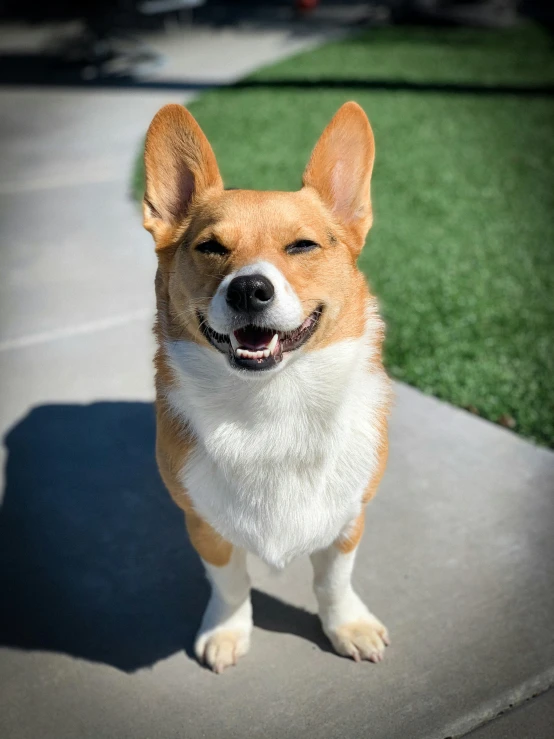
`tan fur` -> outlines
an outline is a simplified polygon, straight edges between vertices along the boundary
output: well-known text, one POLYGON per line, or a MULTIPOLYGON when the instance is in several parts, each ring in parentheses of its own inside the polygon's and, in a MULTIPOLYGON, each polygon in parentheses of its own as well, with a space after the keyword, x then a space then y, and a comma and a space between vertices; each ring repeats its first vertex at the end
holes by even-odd
POLYGON ((363 508, 358 517, 349 529, 346 535, 336 540, 335 545, 342 553, 348 553, 354 550, 358 545, 364 532, 365 520, 365 506, 375 495, 385 470, 388 456, 388 442, 386 417, 382 418, 381 435, 381 444, 378 451, 378 467, 363 496, 362 501, 363 508))
MULTIPOLYGON (((158 399, 157 406, 157 430, 156 457, 161 476, 173 500, 185 512, 186 526, 191 543, 203 560, 214 566, 223 566, 229 563, 232 552, 232 545, 226 541, 212 528, 210 524, 197 515, 186 491, 178 481, 178 474, 194 445, 194 439, 188 430, 181 427, 174 420, 165 402, 158 399)), ((158 359, 158 365, 163 365, 163 360, 158 359)), ((158 369, 158 382, 161 376, 158 369)))
POLYGON ((303 176, 303 186, 315 189, 331 211, 340 219, 350 236, 350 246, 357 257, 363 246, 367 232, 372 224, 372 214, 370 188, 375 151, 373 132, 365 114, 358 104, 350 102, 342 106, 325 130, 317 143, 303 176))
POLYGON ((154 236, 157 249, 169 245, 182 220, 186 215, 191 197, 197 192, 223 187, 214 154, 209 143, 192 115, 182 106, 172 104, 164 107, 154 118, 149 128, 145 149, 146 179, 146 191, 143 205, 144 225, 154 236))
MULTIPOLYGON (((315 147, 303 177, 303 188, 297 192, 225 191, 211 146, 193 117, 179 105, 166 105, 155 117, 148 131, 145 153, 146 189, 144 204, 144 225, 154 236, 159 265, 156 279, 157 319, 155 330, 159 348, 156 356, 157 412, 157 461, 164 481, 175 502, 184 510, 191 542, 205 561, 218 566, 228 563, 233 548, 195 513, 187 493, 178 482, 178 474, 195 442, 190 431, 176 424, 163 398, 173 379, 163 349, 163 339, 185 339, 209 346, 198 326, 197 311, 205 315, 210 301, 225 275, 254 260, 268 259, 281 271, 297 293, 308 315, 322 302, 325 308, 317 330, 305 346, 311 352, 345 339, 361 337, 365 327, 365 307, 371 299, 366 283, 355 264, 371 224, 370 184, 374 155, 373 133, 364 113, 354 102, 340 108, 315 147), (302 255, 290 256, 284 248, 302 238, 318 243, 321 248, 302 255), (230 250, 228 255, 201 254, 194 247, 213 238, 230 250)), ((383 414, 379 472, 364 495, 364 504, 373 496, 386 462, 386 420, 383 414)), ((336 542, 340 550, 347 552, 356 546, 363 532, 363 511, 347 537, 336 542)), ((381 367, 380 338, 375 362, 381 367)))

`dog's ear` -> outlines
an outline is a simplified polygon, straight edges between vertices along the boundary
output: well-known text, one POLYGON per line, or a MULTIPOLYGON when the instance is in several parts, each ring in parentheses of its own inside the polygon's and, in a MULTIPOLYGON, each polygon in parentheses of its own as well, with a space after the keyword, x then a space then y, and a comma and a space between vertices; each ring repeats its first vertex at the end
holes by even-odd
POLYGON ((370 124, 362 108, 354 102, 348 102, 340 108, 322 134, 314 149, 303 176, 303 186, 314 188, 327 206, 341 223, 352 235, 354 249, 357 254, 361 251, 368 231, 372 223, 372 212, 370 194, 370 185, 374 159, 374 138, 370 124))
POLYGON ((158 246, 162 246, 176 226, 186 218, 194 198, 209 188, 222 188, 223 184, 212 148, 197 122, 185 108, 176 104, 165 105, 156 115, 148 130, 145 147, 145 161, 146 183, 143 211, 145 228, 153 234, 158 246))

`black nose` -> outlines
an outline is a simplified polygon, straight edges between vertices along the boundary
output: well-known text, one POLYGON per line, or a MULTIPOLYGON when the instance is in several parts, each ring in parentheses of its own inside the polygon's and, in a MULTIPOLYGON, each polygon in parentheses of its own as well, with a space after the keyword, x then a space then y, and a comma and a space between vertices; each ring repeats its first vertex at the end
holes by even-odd
POLYGON ((229 306, 237 311, 252 312, 258 312, 264 309, 270 305, 274 298, 274 288, 270 280, 261 274, 252 274, 254 275, 241 276, 235 277, 228 286, 226 299, 229 306))

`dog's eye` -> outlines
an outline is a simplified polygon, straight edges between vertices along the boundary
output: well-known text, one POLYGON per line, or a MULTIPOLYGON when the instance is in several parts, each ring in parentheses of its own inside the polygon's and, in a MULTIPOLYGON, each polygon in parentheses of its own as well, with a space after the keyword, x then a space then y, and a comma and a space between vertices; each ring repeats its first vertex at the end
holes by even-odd
POLYGON ((204 242, 197 245, 196 250, 204 254, 211 254, 224 256, 224 255, 228 254, 229 250, 221 244, 215 240, 209 240, 204 242))
POLYGON ((290 254, 296 254, 305 253, 313 250, 319 248, 319 244, 315 242, 308 240, 300 240, 291 244, 286 247, 285 251, 290 254))

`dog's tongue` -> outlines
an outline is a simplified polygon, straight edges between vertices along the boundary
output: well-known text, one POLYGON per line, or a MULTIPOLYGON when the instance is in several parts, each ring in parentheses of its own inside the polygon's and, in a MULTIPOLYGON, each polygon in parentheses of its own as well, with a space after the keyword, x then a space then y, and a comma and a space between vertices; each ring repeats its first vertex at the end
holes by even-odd
POLYGON ((239 343, 241 347, 254 351, 264 349, 269 345, 273 337, 274 333, 273 331, 253 326, 248 326, 234 332, 235 337, 239 343))

